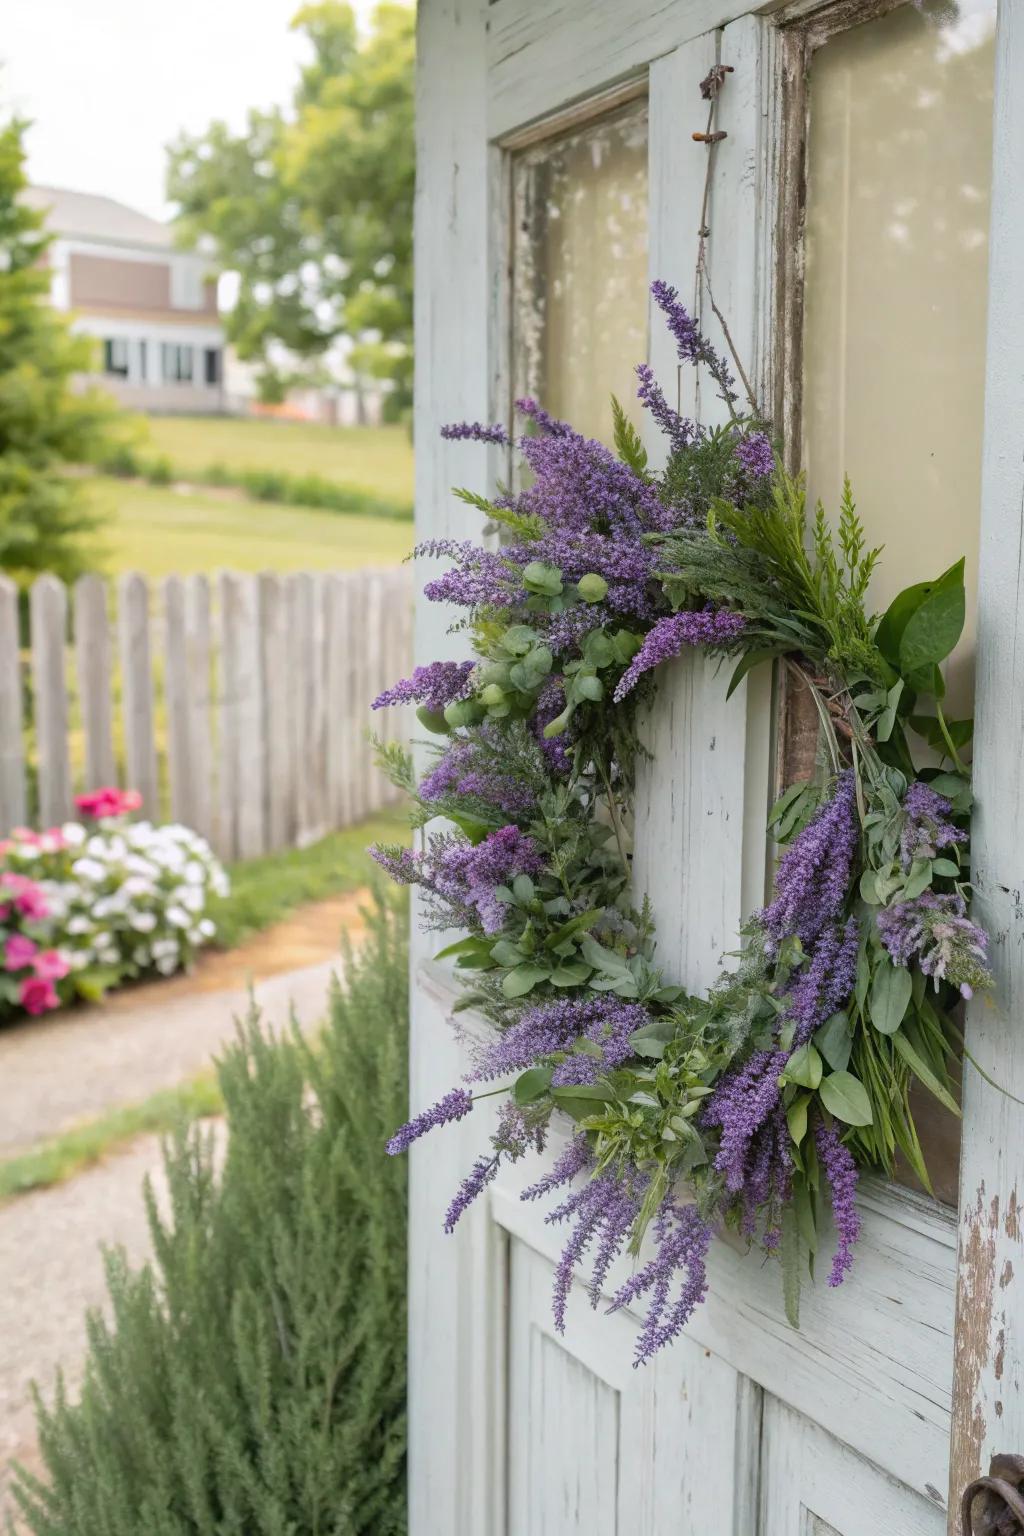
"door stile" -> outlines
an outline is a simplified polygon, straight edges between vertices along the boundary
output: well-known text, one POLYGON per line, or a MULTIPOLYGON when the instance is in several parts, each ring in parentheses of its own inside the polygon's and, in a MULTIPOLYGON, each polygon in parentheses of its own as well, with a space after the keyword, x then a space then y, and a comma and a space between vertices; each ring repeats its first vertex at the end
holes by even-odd
POLYGON ((984 445, 983 451, 975 751, 974 887, 979 917, 993 938, 994 993, 968 1008, 967 1047, 982 1069, 1006 1091, 994 1088, 968 1060, 964 1072, 958 1273, 950 1485, 950 1534, 958 1536, 957 1503, 965 1485, 986 1470, 994 1452, 1024 1453, 1024 1317, 1020 1289, 1024 1276, 1021 1202, 1024 1197, 1024 1109, 1007 1094, 1024 1099, 1024 781, 1024 375, 1024 290, 1019 258, 1024 240, 1024 181, 1019 172, 1024 133, 1024 11, 1011 0, 1000 0, 997 23, 984 445))

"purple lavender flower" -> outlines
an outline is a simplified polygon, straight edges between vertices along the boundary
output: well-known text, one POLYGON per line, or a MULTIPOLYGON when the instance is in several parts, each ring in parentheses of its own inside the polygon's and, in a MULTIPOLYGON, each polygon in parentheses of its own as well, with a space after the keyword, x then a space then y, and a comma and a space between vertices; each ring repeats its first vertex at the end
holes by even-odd
MULTIPOLYGON (((490 1079, 521 1070, 555 1053, 568 1050, 577 1040, 584 1039, 601 1048, 602 1057, 572 1056, 569 1061, 589 1062, 597 1070, 609 1070, 622 1064, 632 1053, 630 1036, 650 1022, 650 1016, 642 1005, 622 1001, 609 995, 584 996, 558 998, 529 1008, 484 1051, 472 1075, 474 1080, 490 1079)), ((569 1072, 586 1070, 566 1064, 569 1072)))
POLYGON ((683 452, 700 434, 700 428, 693 422, 683 417, 668 404, 662 391, 654 376, 653 370, 647 363, 639 363, 635 369, 638 381, 637 397, 669 440, 673 452, 683 452))
POLYGON ((478 923, 486 934, 496 933, 502 926, 506 905, 495 895, 495 888, 508 883, 519 874, 539 875, 545 866, 535 843, 512 823, 491 833, 475 846, 459 833, 433 834, 424 853, 376 846, 369 850, 375 859, 400 885, 418 884, 437 906, 436 927, 470 927, 478 923))
POLYGON ((557 778, 568 778, 573 768, 571 723, 568 731, 557 737, 547 738, 544 734, 545 727, 560 716, 566 707, 564 687, 560 677, 550 677, 538 695, 531 727, 543 755, 552 774, 557 778))
POLYGON ((799 970, 787 993, 787 1018, 794 1021, 793 1049, 801 1046, 836 1012, 845 1005, 855 987, 859 944, 859 929, 856 919, 850 918, 843 928, 829 924, 814 941, 806 965, 799 970))
POLYGON ((705 1296, 707 1291, 706 1258, 712 1235, 710 1228, 694 1206, 683 1206, 670 1195, 663 1200, 653 1222, 654 1256, 627 1281, 614 1296, 609 1311, 632 1306, 643 1297, 648 1298, 643 1326, 637 1340, 634 1365, 644 1364, 658 1351, 676 1338, 705 1296), (677 1284, 678 1288, 673 1299, 673 1286, 677 1284))
POLYGON ((500 773, 492 757, 484 751, 480 742, 472 739, 454 741, 438 759, 433 768, 419 784, 419 795, 427 804, 453 796, 474 798, 498 809, 508 816, 525 816, 535 810, 536 798, 533 788, 512 775, 500 773))
POLYGON ((838 917, 849 895, 859 839, 853 770, 847 770, 838 779, 832 797, 824 803, 787 851, 775 876, 774 899, 759 917, 773 947, 785 938, 796 935, 807 948, 828 924, 838 917))
POLYGON ((479 422, 461 422, 443 425, 440 430, 440 436, 447 440, 466 440, 506 446, 510 443, 509 435, 500 424, 486 425, 479 422))
POLYGON ((735 455, 748 479, 753 480, 765 478, 774 473, 774 455, 771 441, 764 433, 752 432, 741 438, 734 449, 735 455))
POLYGON ((466 698, 470 690, 469 679, 475 665, 473 661, 457 662, 436 662, 417 667, 410 678, 402 680, 380 694, 371 705, 374 710, 397 704, 423 703, 430 712, 441 714, 448 704, 466 698))
MULTIPOLYGON (((595 1239, 601 1240, 595 1267, 602 1279, 625 1242, 626 1237, 640 1211, 640 1198, 630 1187, 610 1172, 593 1176, 581 1189, 574 1192, 546 1218, 549 1223, 571 1220, 573 1227, 555 1270, 552 1307, 556 1331, 564 1332, 568 1298, 578 1265, 595 1239)), ((596 1305, 600 1289, 592 1281, 590 1288, 592 1305, 596 1305)))
POLYGON ((569 1186, 582 1173, 590 1167, 592 1160, 587 1135, 581 1132, 576 1134, 556 1159, 549 1172, 538 1181, 521 1192, 520 1198, 524 1201, 535 1201, 559 1189, 569 1186))
POLYGON ((460 606, 509 608, 524 600, 526 594, 519 571, 508 552, 502 553, 486 550, 469 541, 433 540, 417 546, 414 555, 435 558, 449 557, 454 563, 453 568, 423 584, 424 595, 431 601, 451 603, 460 606))
POLYGON ((387 1153, 392 1156, 405 1152, 418 1139, 431 1130, 443 1125, 461 1120, 473 1110, 473 1096, 463 1088, 457 1088, 452 1090, 439 1101, 404 1125, 391 1137, 386 1146, 387 1153))
POLYGON ((832 1263, 828 1284, 832 1287, 839 1286, 852 1266, 854 1248, 860 1233, 860 1221, 855 1202, 858 1180, 857 1167, 849 1151, 842 1143, 834 1126, 827 1126, 819 1120, 815 1123, 814 1133, 817 1150, 831 1188, 831 1202, 838 1240, 838 1248, 832 1263))
POLYGON ((521 454, 533 475, 533 483, 519 496, 518 510, 538 517, 550 530, 583 535, 596 533, 610 535, 618 539, 638 538, 642 533, 663 527, 666 513, 655 486, 639 476, 601 443, 573 434, 543 434, 520 439, 521 454))
POLYGON ((742 1066, 731 1069, 718 1080, 713 1093, 706 1100, 700 1119, 703 1127, 720 1129, 719 1150, 715 1159, 715 1168, 724 1175, 729 1193, 741 1193, 747 1180, 752 1147, 757 1135, 773 1115, 780 1102, 779 1078, 790 1054, 782 1050, 756 1051, 742 1066))
POLYGON ((651 286, 651 293, 666 318, 670 330, 675 340, 680 361, 697 365, 703 363, 708 369, 718 385, 722 398, 729 404, 737 398, 732 386, 734 382, 723 358, 719 356, 704 337, 699 327, 679 299, 677 289, 658 279, 651 286))
POLYGON ((521 397, 515 401, 515 410, 532 421, 540 431, 549 436, 582 440, 580 436, 570 424, 552 417, 536 400, 530 397, 521 397))
POLYGON ((876 919, 879 934, 894 964, 907 967, 916 962, 924 974, 932 978, 937 989, 942 980, 958 989, 963 997, 970 999, 976 990, 991 985, 991 974, 988 968, 988 934, 966 916, 966 904, 958 894, 937 894, 928 890, 916 898, 881 909, 876 919))
POLYGON ((501 1160, 500 1152, 490 1157, 481 1156, 463 1181, 451 1202, 445 1215, 444 1230, 449 1236, 453 1233, 456 1225, 468 1208, 496 1176, 501 1160))
POLYGON ((621 678, 614 692, 614 702, 620 702, 633 688, 642 675, 667 660, 677 657, 685 646, 700 646, 712 649, 727 648, 746 626, 742 615, 721 609, 698 612, 682 611, 659 619, 647 634, 640 649, 621 678))
POLYGON ((950 802, 921 781, 915 781, 908 787, 902 806, 905 822, 901 837, 901 858, 904 869, 908 871, 915 857, 934 859, 940 849, 967 842, 967 832, 954 826, 950 819, 952 808, 950 802))

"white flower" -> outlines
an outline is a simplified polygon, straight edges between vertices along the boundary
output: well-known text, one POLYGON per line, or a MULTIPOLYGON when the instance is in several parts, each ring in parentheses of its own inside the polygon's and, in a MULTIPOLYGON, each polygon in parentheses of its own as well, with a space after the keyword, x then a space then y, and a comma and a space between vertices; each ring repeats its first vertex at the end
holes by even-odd
POLYGON ((187 889, 181 894, 180 903, 187 911, 194 915, 201 913, 205 906, 205 896, 201 890, 192 887, 187 889))
POLYGON ((86 935, 92 931, 94 924, 84 913, 70 917, 66 924, 66 933, 72 936, 86 935))
POLYGON ((188 913, 180 906, 169 906, 166 911, 165 916, 168 923, 177 928, 187 928, 190 924, 190 918, 188 913))
POLYGON ((70 965, 72 970, 80 970, 85 968, 90 964, 92 957, 92 951, 86 948, 79 951, 73 952, 70 956, 70 965))
POLYGON ((149 859, 130 853, 124 858, 123 865, 124 869, 128 874, 151 882, 159 876, 159 867, 149 859))
POLYGON ((94 834, 88 838, 85 846, 87 854, 95 858, 104 858, 108 855, 109 843, 107 838, 98 834, 94 834))
POLYGON ((191 885, 201 885, 205 883, 206 875, 203 865, 193 858, 185 866, 183 873, 184 880, 191 885))
POLYGON ((178 956, 180 948, 178 941, 174 938, 169 937, 155 940, 151 947, 153 958, 158 959, 178 956))
POLYGON ((82 879, 95 882, 105 879, 107 872, 103 865, 97 859, 89 857, 81 857, 72 866, 72 872, 82 879))
POLYGON ((87 834, 85 828, 80 824, 68 821, 61 829, 63 838, 67 847, 72 848, 81 847, 86 840, 87 834))
POLYGON ((131 928, 140 933, 150 933, 157 927, 157 917, 151 912, 139 911, 128 913, 128 922, 131 928))
POLYGON ((93 940, 93 944, 97 950, 107 947, 112 943, 112 935, 108 932, 104 931, 94 935, 93 940))
POLYGON ((149 949, 143 945, 139 945, 132 952, 132 962, 140 967, 147 967, 150 963, 151 957, 149 949))
POLYGON ((156 961, 156 968, 162 975, 167 976, 171 975, 178 967, 178 958, 168 957, 167 958, 156 961))
POLYGON ((207 918, 203 918, 198 925, 198 930, 203 939, 208 939, 213 937, 216 932, 216 926, 214 922, 207 918))
POLYGON ((109 947, 98 951, 98 957, 101 963, 107 965, 114 965, 118 963, 120 959, 120 954, 117 948, 109 947))
POLYGON ((214 892, 218 897, 225 897, 229 894, 230 888, 230 883, 226 874, 220 866, 217 866, 212 873, 211 881, 211 885, 214 892))

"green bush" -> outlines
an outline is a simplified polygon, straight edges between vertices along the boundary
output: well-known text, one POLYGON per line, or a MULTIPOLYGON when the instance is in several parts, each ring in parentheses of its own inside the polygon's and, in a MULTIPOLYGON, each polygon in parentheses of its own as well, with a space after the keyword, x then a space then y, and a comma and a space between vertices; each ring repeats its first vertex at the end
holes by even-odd
POLYGON ((142 468, 144 476, 149 483, 156 485, 166 485, 171 484, 174 478, 174 470, 170 460, 165 454, 143 462, 142 468))
POLYGON ((253 1015, 218 1067, 230 1134, 224 1170, 217 1174, 208 1136, 198 1129, 182 1134, 166 1153, 171 1215, 163 1220, 146 1188, 155 1259, 135 1272, 117 1251, 107 1259, 112 1322, 89 1318, 90 1350, 81 1401, 72 1405, 60 1386, 52 1410, 37 1399, 44 1477, 17 1470, 14 1495, 34 1536, 321 1536, 396 1536, 405 1531, 405 1161, 384 1156, 385 1136, 405 1118, 406 921, 382 909, 375 914, 367 946, 331 993, 326 1034, 314 1048, 295 1038, 271 1041, 253 1015))

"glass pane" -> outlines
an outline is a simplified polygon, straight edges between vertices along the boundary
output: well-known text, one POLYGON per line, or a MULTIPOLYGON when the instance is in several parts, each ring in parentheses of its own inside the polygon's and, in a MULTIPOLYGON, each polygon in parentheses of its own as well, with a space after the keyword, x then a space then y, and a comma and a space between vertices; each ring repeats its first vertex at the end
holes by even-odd
MULTIPOLYGON (((870 597, 881 610, 902 586, 937 574, 965 553, 969 606, 964 638, 947 671, 951 714, 969 712, 972 700, 984 370, 995 12, 994 0, 945 0, 918 8, 908 5, 835 37, 815 54, 811 68, 803 393, 804 458, 810 495, 834 510, 847 472, 871 543, 886 546, 870 597)), ((921 1095, 921 1130, 940 1197, 955 1202, 959 1138, 957 1122, 921 1095)))
POLYGON ((584 433, 611 441, 610 394, 630 403, 636 394, 633 366, 647 355, 648 129, 646 102, 638 102, 565 136, 552 139, 518 155, 514 163, 513 370, 516 396, 532 395, 584 433))

